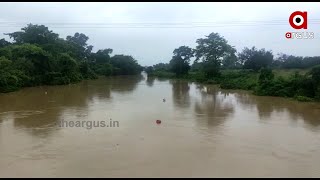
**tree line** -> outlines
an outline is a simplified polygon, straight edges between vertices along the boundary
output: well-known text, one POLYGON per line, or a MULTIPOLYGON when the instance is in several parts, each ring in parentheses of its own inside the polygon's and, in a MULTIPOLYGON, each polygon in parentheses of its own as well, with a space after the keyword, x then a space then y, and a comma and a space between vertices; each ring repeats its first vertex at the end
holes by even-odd
POLYGON ((72 36, 67 36, 66 39, 58 37, 60 36, 43 25, 37 25, 29 24, 20 31, 4 34, 8 35, 13 42, 9 42, 4 39, 0 39, 0 92, 7 92, 14 91, 23 87, 42 85, 58 85, 74 83, 78 82, 84 79, 94 79, 101 75, 107 76, 120 75, 135 75, 140 73, 144 69, 131 55, 117 55, 111 56, 113 50, 109 48, 101 49, 96 52, 92 52, 93 46, 87 44, 89 37, 82 33, 76 33, 72 36))
POLYGON ((220 84, 220 87, 227 89, 240 89, 253 90, 256 95, 265 95, 291 97, 295 97, 296 99, 305 101, 315 99, 320 100, 320 56, 310 57, 303 57, 284 54, 280 54, 275 58, 272 51, 264 49, 258 49, 255 47, 250 48, 246 47, 240 52, 237 53, 236 49, 228 43, 228 41, 218 33, 212 33, 204 38, 200 38, 196 40, 197 46, 193 48, 186 46, 181 46, 173 50, 173 55, 169 63, 159 63, 153 66, 143 67, 149 76, 169 77, 184 78, 202 82, 220 84), (285 78, 281 76, 276 77, 273 71, 279 69, 308 69, 308 73, 302 74, 298 71, 285 78), (194 60, 191 65, 192 57, 194 60))

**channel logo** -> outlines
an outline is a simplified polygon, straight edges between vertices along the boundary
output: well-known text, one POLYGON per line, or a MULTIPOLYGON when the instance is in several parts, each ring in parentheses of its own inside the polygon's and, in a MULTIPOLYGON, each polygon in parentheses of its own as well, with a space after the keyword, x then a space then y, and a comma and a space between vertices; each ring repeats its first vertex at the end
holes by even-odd
MULTIPOLYGON (((289 17, 289 23, 292 28, 297 30, 306 29, 308 28, 308 13, 305 11, 294 11, 289 17)), ((286 34, 285 32, 285 37, 288 39, 314 39, 314 33, 312 32, 287 32, 286 34)))
POLYGON ((289 18, 289 22, 292 28, 297 29, 307 29, 307 12, 296 11, 292 13, 289 18))

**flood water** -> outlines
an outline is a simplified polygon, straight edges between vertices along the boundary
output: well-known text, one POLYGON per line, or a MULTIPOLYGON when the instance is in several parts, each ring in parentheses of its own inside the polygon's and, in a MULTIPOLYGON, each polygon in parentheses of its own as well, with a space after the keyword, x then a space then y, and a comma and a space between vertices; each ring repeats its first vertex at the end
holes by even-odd
POLYGON ((245 91, 221 90, 213 85, 201 85, 184 81, 148 78, 144 75, 116 77, 85 81, 74 85, 26 88, 19 91, 0 95, 0 177, 320 177, 320 103, 302 103, 283 98, 254 96, 245 91), (117 122, 117 126, 101 127, 101 121, 110 122, 117 122), (61 122, 69 123, 84 122, 81 126, 66 125, 62 126, 61 122), (96 123, 95 127, 89 127, 88 121, 96 123), (156 124, 156 120, 161 120, 162 124, 156 124))

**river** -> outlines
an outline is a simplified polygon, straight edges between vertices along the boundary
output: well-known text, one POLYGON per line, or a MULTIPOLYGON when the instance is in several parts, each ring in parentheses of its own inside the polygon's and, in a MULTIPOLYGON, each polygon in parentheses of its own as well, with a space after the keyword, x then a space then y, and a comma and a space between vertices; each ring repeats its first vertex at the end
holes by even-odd
POLYGON ((255 96, 246 91, 230 90, 222 90, 213 85, 201 85, 185 81, 151 78, 147 78, 144 73, 142 76, 127 76, 104 78, 84 81, 73 85, 33 87, 10 93, 0 94, 0 177, 320 177, 320 103, 303 103, 284 98, 255 96), (112 126, 101 126, 101 121, 117 123, 112 126), (83 122, 80 127, 69 123, 83 122), (87 122, 96 123, 95 127, 90 126, 87 122), (161 120, 161 124, 157 124, 155 120, 161 120))

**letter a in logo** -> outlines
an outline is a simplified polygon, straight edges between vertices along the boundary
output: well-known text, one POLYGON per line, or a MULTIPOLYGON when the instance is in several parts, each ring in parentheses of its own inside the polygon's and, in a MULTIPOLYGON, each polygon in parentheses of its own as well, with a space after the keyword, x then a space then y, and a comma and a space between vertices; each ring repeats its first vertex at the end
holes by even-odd
POLYGON ((296 11, 292 13, 289 18, 289 22, 291 26, 295 29, 307 29, 307 12, 296 11))

